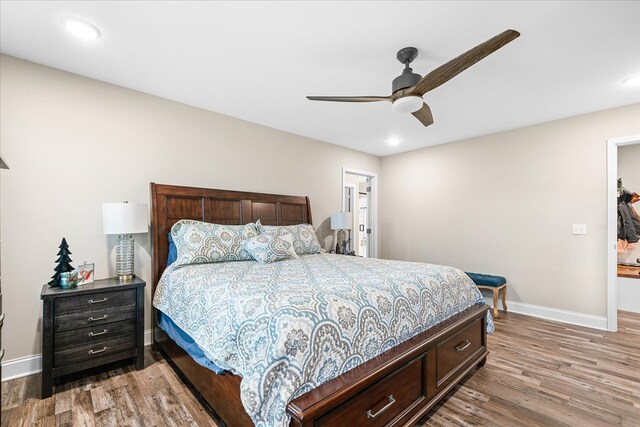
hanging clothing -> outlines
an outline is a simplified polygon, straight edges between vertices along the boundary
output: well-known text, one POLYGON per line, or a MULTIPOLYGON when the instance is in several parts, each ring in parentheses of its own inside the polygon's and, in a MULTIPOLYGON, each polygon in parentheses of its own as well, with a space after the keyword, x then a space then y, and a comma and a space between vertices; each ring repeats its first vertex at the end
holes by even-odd
POLYGON ((630 251, 635 249, 637 246, 637 244, 631 243, 629 243, 625 240, 618 239, 616 247, 617 247, 617 252, 620 254, 625 254, 630 251))
POLYGON ((636 193, 632 193, 621 186, 619 181, 618 211, 617 220, 617 234, 618 238, 617 247, 618 254, 625 254, 635 248, 640 239, 640 215, 631 204, 640 200, 640 196, 636 193))
POLYGON ((630 205, 630 209, 631 209, 632 216, 634 216, 640 220, 640 215, 635 209, 633 205, 630 205))
POLYGON ((631 205, 623 200, 618 203, 618 239, 625 240, 629 243, 636 243, 639 241, 640 231, 640 218, 633 213, 631 205))

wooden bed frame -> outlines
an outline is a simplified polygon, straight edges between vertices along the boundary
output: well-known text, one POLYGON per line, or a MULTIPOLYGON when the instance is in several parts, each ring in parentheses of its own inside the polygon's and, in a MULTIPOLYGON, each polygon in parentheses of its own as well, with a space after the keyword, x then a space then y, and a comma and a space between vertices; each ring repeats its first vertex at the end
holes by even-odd
MULTIPOLYGON (((341 425, 402 426, 413 425, 470 372, 484 364, 488 354, 486 342, 486 316, 488 305, 475 305, 430 329, 297 398, 289 403, 287 411, 291 417, 291 425, 296 427, 341 425)), ((181 219, 191 219, 224 224, 245 224, 260 219, 264 225, 288 225, 312 222, 309 198, 303 197, 186 187, 151 183, 151 220, 153 253, 152 286, 153 294, 166 265, 168 246, 167 236, 173 224, 181 219)), ((240 401, 240 377, 229 373, 219 375, 199 365, 158 327, 157 311, 154 307, 153 323, 154 345, 167 359, 180 376, 227 426, 253 426, 240 401)))

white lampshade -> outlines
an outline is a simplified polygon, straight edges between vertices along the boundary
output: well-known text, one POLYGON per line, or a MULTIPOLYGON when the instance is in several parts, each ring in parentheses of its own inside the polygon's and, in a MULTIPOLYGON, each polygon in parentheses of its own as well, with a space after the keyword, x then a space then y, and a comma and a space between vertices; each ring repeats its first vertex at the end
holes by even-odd
POLYGON ((331 230, 351 230, 352 226, 352 217, 351 213, 347 212, 334 212, 331 216, 331 230))
POLYGON ((103 228, 104 234, 125 234, 144 233, 148 232, 148 209, 146 204, 138 203, 103 203, 103 228))

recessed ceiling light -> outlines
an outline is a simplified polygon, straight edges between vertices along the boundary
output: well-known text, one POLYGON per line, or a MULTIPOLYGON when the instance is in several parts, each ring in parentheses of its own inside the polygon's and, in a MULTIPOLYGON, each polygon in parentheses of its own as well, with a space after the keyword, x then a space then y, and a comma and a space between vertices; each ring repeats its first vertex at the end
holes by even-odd
POLYGON ((391 146, 396 146, 400 144, 400 139, 396 137, 391 137, 386 140, 387 144, 391 146))
POLYGON ((87 41, 96 39, 100 36, 100 32, 97 27, 83 20, 77 18, 71 17, 66 17, 61 20, 63 25, 68 32, 77 37, 83 40, 87 41))
POLYGON ((625 78, 622 82, 622 84, 626 86, 630 86, 635 87, 640 86, 640 74, 636 74, 625 78))

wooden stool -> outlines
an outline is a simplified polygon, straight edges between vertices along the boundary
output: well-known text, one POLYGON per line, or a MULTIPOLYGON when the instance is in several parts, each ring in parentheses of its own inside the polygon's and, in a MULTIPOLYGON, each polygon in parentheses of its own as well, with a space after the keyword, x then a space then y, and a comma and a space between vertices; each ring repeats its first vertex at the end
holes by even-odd
POLYGON ((505 277, 474 273, 466 273, 476 285, 478 289, 485 290, 489 290, 493 292, 493 314, 494 318, 499 318, 498 305, 498 298, 502 292, 502 300, 503 310, 507 312, 506 297, 506 288, 507 286, 505 277))

